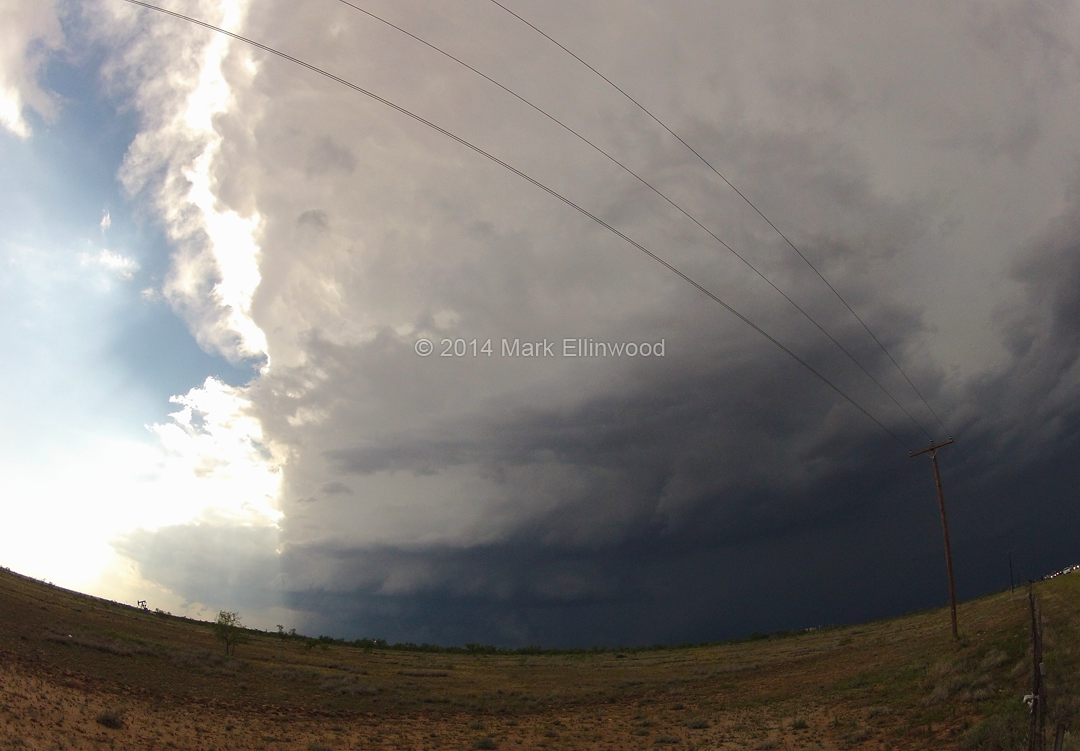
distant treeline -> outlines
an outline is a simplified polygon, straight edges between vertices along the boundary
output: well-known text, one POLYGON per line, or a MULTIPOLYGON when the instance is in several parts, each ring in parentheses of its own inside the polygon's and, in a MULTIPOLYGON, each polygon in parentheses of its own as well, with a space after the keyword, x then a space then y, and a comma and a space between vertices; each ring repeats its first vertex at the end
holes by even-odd
MULTIPOLYGON (((312 637, 297 632, 295 628, 287 630, 279 625, 276 633, 248 627, 241 627, 241 632, 250 635, 271 635, 281 639, 300 642, 309 648, 327 648, 334 646, 373 650, 446 654, 523 656, 536 655, 579 655, 613 653, 618 657, 636 653, 718 646, 773 639, 791 638, 818 631, 829 630, 838 627, 831 625, 794 631, 780 630, 768 633, 754 632, 747 637, 707 642, 693 642, 670 645, 660 644, 630 647, 546 648, 534 645, 512 648, 473 643, 462 646, 445 646, 425 643, 419 644, 410 642, 392 643, 380 638, 362 638, 351 640, 326 636, 312 637)), ((1 565, 0 570, 20 578, 65 591, 82 598, 90 599, 108 607, 151 612, 161 618, 172 618, 213 629, 214 623, 182 615, 176 615, 158 608, 151 611, 144 600, 136 607, 63 588, 49 582, 21 574, 1 565)))
MULTIPOLYGON (((317 638, 298 633, 295 629, 286 630, 279 625, 276 636, 284 640, 300 641, 310 648, 316 647, 327 648, 331 645, 361 649, 368 651, 377 650, 445 654, 519 656, 540 655, 579 655, 613 653, 618 657, 628 654, 716 646, 773 639, 789 638, 824 629, 808 629, 801 631, 781 630, 769 633, 754 632, 749 637, 710 642, 695 642, 670 645, 660 644, 630 647, 616 647, 594 646, 586 648, 547 648, 535 645, 513 648, 486 644, 470 643, 460 646, 447 646, 424 643, 418 644, 411 642, 391 643, 386 640, 377 638, 362 638, 350 640, 322 635, 317 638)), ((268 633, 249 629, 255 633, 268 633)))

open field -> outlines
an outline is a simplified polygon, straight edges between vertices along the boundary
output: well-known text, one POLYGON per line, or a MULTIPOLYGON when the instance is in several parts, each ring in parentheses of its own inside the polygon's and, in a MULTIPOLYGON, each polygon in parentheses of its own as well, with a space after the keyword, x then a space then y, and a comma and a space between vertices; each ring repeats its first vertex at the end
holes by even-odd
MULTIPOLYGON (((828 749, 1027 748, 1028 713, 1021 700, 1031 686, 1030 625, 1026 590, 1002 593, 960 605, 961 641, 951 640, 947 610, 931 611, 875 623, 730 644, 675 649, 555 654, 473 654, 416 652, 323 645, 251 631, 229 658, 207 624, 153 613, 73 593, 0 570, 0 749, 359 749, 828 749)), ((1044 616, 1051 741, 1058 720, 1075 730, 1080 708, 1080 575, 1066 575, 1034 586, 1044 616)), ((1079 748, 1071 736, 1065 748, 1079 748)))

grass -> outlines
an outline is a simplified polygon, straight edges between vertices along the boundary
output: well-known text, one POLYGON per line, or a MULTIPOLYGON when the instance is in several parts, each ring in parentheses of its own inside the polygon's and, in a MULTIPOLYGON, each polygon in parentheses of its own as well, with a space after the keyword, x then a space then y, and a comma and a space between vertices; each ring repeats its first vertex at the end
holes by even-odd
MULTIPOLYGON (((211 625, 83 596, 0 570, 0 693, 6 681, 38 687, 24 690, 26 709, 0 709, 0 750, 35 730, 33 707, 67 706, 66 723, 86 721, 125 735, 166 724, 180 749, 188 736, 212 747, 259 748, 274 738, 292 748, 365 748, 377 742, 427 748, 606 747, 722 747, 728 742, 750 748, 956 748, 991 751, 1026 746, 1028 713, 1019 699, 1029 690, 1032 669, 1026 592, 1001 593, 960 604, 961 641, 951 640, 947 611, 937 610, 857 626, 723 644, 665 649, 509 652, 477 647, 453 651, 421 646, 412 651, 374 642, 358 645, 247 631, 234 657, 223 654, 211 625), (117 693, 133 697, 117 729, 101 721, 117 693), (99 704, 97 710, 73 714, 81 701, 99 704), (190 714, 189 728, 169 718, 190 714), (160 710, 162 720, 135 722, 160 710)), ((1069 729, 1066 748, 1075 748, 1080 715, 1080 573, 1037 584, 1034 589, 1044 616, 1050 739, 1059 722, 1069 729)), ((60 746, 59 734, 33 746, 60 746)))

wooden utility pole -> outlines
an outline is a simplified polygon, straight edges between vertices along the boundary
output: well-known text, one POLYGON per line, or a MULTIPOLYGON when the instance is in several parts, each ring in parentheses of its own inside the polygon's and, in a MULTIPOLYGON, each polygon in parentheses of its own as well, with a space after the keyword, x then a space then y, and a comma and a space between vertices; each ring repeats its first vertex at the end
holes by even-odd
POLYGON ((947 568, 950 598, 952 634, 955 640, 959 638, 958 632, 953 567, 942 485, 936 453, 938 449, 953 443, 953 438, 937 444, 932 443, 928 448, 918 451, 909 452, 909 456, 913 457, 928 453, 931 457, 936 484, 943 531, 947 568))

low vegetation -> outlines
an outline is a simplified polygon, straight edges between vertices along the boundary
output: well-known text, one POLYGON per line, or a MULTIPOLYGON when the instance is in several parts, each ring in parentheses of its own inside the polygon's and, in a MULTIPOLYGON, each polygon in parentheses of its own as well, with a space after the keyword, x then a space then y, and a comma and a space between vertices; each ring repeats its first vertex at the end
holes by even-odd
MULTIPOLYGON (((1030 715, 1021 698, 1029 691, 1033 674, 1027 592, 1005 592, 960 605, 961 640, 952 640, 946 611, 931 611, 875 623, 809 632, 763 635, 739 642, 662 648, 564 650, 394 645, 375 639, 352 641, 309 637, 281 628, 271 634, 243 628, 239 615, 224 610, 215 623, 204 623, 80 595, 0 570, 0 748, 97 748, 102 742, 125 748, 346 749, 384 748, 695 749, 1025 749, 1030 715)), ((1034 586, 1045 623, 1048 749, 1059 724, 1066 730, 1064 748, 1079 751, 1075 737, 1080 713, 1080 575, 1068 575, 1034 586)))
POLYGON ((238 613, 221 610, 214 624, 214 633, 216 638, 223 643, 226 655, 235 654, 235 649, 238 642, 242 638, 243 626, 238 613))
POLYGON ((99 714, 96 718, 97 723, 107 728, 114 729, 122 729, 124 725, 122 714, 115 711, 106 711, 99 714))

